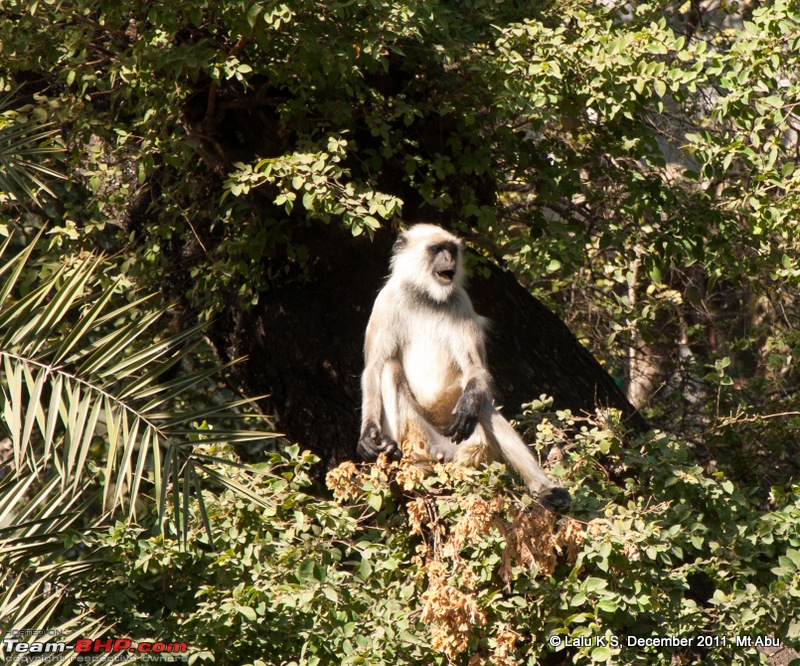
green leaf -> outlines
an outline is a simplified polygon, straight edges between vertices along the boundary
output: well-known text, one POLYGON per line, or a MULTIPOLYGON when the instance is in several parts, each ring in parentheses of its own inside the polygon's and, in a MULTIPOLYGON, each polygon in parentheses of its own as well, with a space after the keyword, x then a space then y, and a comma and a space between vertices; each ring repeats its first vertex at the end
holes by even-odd
POLYGON ((591 659, 595 662, 606 662, 612 658, 613 654, 611 650, 607 647, 595 647, 591 652, 591 659))
POLYGON ((383 499, 381 495, 377 494, 371 494, 368 499, 368 503, 371 508, 376 512, 380 511, 383 504, 383 499))
POLYGON ((583 590, 588 594, 594 592, 605 589, 608 584, 607 580, 595 577, 588 577, 584 582, 582 586, 583 590))
POLYGON ((247 620, 251 622, 258 622, 258 615, 254 609, 250 607, 246 606, 238 606, 237 609, 238 613, 244 617, 247 620))
POLYGON ((614 601, 607 599, 603 599, 598 602, 597 605, 598 610, 608 614, 614 614, 620 607, 618 603, 614 601))

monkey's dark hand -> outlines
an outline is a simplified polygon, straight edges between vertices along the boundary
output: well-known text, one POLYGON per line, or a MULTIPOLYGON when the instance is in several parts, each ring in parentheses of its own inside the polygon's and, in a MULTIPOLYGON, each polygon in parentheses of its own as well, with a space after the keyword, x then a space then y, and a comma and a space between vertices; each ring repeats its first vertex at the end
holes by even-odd
POLYGON ((366 427, 359 440, 357 449, 360 456, 367 462, 374 462, 382 453, 387 455, 390 460, 400 460, 402 457, 402 451, 397 443, 392 439, 381 434, 380 430, 375 423, 369 422, 366 427))
POLYGON ((478 423, 484 399, 484 393, 478 389, 474 380, 470 380, 464 389, 453 411, 455 417, 452 425, 444 434, 454 442, 458 443, 467 439, 474 431, 478 423))
POLYGON ((563 488, 559 487, 551 487, 539 493, 538 498, 546 508, 553 512, 560 513, 565 511, 570 507, 572 500, 570 493, 563 488))

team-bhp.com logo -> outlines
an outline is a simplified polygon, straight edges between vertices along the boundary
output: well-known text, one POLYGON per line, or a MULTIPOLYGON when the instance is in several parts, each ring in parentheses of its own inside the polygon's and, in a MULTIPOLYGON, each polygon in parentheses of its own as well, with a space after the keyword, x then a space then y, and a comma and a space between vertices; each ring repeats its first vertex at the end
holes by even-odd
POLYGON ((127 655, 141 657, 148 655, 155 657, 160 661, 183 661, 188 650, 187 643, 147 642, 139 642, 135 643, 128 639, 78 639, 72 644, 57 641, 31 642, 21 637, 5 637, 2 641, 2 655, 10 661, 49 661, 64 653, 74 652, 76 661, 102 661, 96 658, 105 655, 127 655))

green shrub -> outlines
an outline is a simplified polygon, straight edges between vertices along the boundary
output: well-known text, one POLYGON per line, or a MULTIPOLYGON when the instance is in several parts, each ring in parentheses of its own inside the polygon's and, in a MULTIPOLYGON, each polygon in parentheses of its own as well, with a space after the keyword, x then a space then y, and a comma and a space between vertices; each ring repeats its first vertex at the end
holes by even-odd
POLYGON ((192 663, 249 664, 536 664, 547 655, 572 663, 669 664, 674 654, 711 664, 760 663, 756 637, 788 638, 800 604, 800 506, 795 489, 787 489, 775 511, 759 514, 752 499, 719 474, 709 476, 691 462, 686 446, 663 434, 651 434, 624 448, 613 415, 582 421, 564 413, 542 418, 536 428, 540 446, 560 442, 569 461, 566 481, 577 498, 572 516, 554 516, 520 493, 501 465, 477 472, 445 465, 427 476, 398 463, 362 467, 346 462, 328 475, 333 498, 321 498, 308 472, 315 459, 294 449, 253 470, 226 468, 227 490, 205 496, 214 542, 212 549, 201 520, 193 514, 188 546, 121 523, 107 533, 88 537, 101 552, 103 585, 97 585, 98 573, 75 588, 75 608, 90 607, 117 623, 117 629, 136 638, 152 637, 189 643, 192 663), (629 645, 628 637, 685 639, 683 646, 629 645))

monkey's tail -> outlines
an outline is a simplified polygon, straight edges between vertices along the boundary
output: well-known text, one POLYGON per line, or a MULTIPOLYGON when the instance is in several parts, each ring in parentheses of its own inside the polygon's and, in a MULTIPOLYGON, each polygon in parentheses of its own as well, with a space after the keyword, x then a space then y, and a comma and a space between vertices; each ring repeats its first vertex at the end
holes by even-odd
POLYGON ((483 426, 490 441, 499 451, 505 460, 520 476, 531 492, 538 494, 557 485, 544 474, 531 450, 505 418, 490 404, 485 404, 481 421, 483 426))

